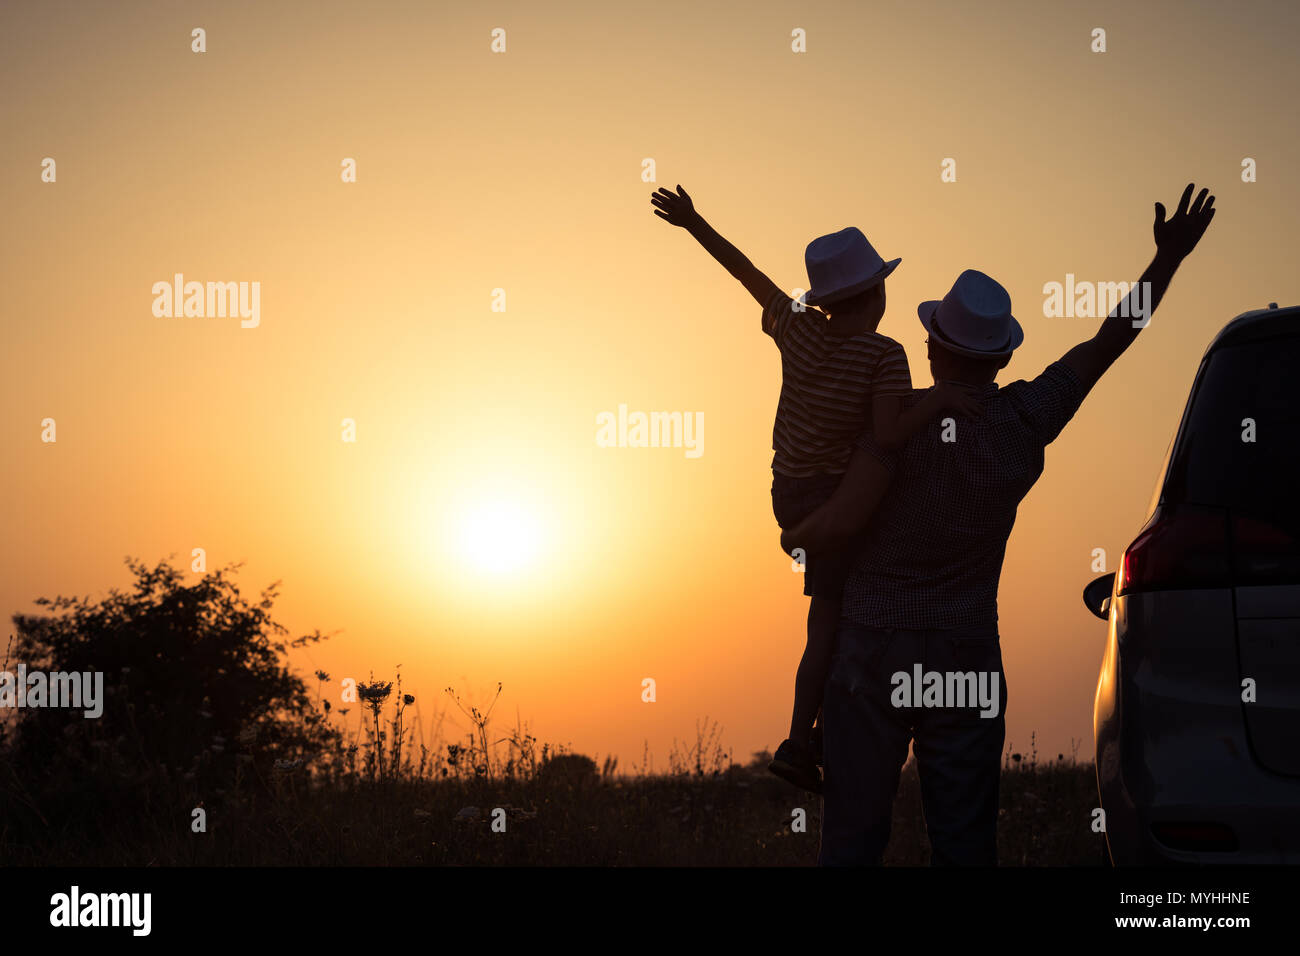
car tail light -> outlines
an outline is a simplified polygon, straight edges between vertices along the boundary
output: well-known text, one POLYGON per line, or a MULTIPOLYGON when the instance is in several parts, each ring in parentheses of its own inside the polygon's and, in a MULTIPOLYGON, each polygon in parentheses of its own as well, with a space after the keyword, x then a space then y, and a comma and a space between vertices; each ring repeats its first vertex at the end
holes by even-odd
POLYGON ((1125 552, 1122 560, 1118 593, 1123 594, 1133 591, 1166 590, 1229 586, 1231 582, 1227 515, 1223 510, 1185 505, 1157 512, 1125 552))

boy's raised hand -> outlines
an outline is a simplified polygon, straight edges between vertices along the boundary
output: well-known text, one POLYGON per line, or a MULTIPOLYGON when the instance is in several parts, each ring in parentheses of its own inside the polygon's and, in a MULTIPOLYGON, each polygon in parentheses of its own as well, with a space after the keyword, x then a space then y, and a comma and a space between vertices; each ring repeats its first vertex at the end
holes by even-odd
POLYGON ((778 287, 733 245, 720 235, 696 210, 688 193, 678 184, 676 193, 662 187, 652 194, 651 199, 655 215, 674 225, 685 229, 735 278, 741 282, 757 303, 765 309, 779 291, 778 287))
POLYGON ((1215 213, 1213 206, 1215 198, 1207 189, 1202 189, 1193 203, 1191 199, 1195 184, 1188 183, 1184 191, 1174 214, 1166 220, 1166 209, 1160 202, 1155 203, 1154 237, 1158 250, 1181 261, 1194 249, 1206 230, 1215 213))
POLYGON ((674 225, 684 228, 688 228, 697 223, 699 218, 689 194, 678 184, 676 193, 662 187, 652 195, 651 200, 656 215, 674 225))

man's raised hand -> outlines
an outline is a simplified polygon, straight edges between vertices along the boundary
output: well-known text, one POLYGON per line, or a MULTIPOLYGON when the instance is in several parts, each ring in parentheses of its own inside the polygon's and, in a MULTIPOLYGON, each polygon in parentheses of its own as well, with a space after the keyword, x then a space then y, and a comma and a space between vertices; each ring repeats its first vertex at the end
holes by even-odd
POLYGON ((1213 206, 1215 197, 1209 194, 1208 188, 1202 189, 1193 203, 1191 199, 1195 186, 1190 182, 1183 192, 1174 215, 1166 220, 1166 209, 1160 202, 1155 203, 1154 238, 1159 251, 1180 260, 1186 257, 1194 249, 1206 230, 1215 213, 1213 206))
POLYGON ((688 228, 698 222, 698 215, 695 210, 691 198, 681 186, 677 185, 677 193, 662 187, 651 195, 651 203, 655 207, 654 214, 678 227, 688 228))

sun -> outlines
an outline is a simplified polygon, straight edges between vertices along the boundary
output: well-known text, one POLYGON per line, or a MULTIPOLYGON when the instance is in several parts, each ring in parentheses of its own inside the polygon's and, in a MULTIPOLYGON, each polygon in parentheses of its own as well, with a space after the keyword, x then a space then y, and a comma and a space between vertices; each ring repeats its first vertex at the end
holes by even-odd
POLYGON ((518 502, 506 497, 473 502, 461 511, 455 543, 459 557, 478 571, 495 574, 513 574, 535 563, 542 547, 542 533, 541 524, 536 514, 518 502))

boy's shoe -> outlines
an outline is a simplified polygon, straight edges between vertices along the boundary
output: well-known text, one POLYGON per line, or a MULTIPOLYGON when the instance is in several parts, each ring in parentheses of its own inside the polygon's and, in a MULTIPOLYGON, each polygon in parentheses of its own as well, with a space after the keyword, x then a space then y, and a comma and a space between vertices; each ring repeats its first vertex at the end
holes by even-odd
POLYGON ((799 787, 817 794, 822 793, 822 779, 812 749, 791 739, 786 739, 779 747, 769 766, 770 772, 799 787))
POLYGON ((810 737, 810 746, 815 762, 819 766, 824 767, 823 755, 824 743, 824 737, 821 724, 818 724, 813 727, 810 737))

